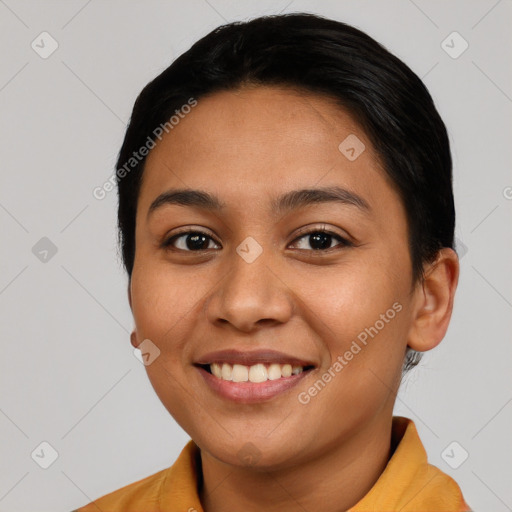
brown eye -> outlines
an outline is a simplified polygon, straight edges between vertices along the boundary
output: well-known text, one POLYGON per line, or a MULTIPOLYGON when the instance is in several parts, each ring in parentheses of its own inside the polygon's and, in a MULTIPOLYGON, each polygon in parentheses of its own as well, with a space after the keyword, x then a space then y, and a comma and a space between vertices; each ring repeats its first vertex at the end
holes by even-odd
POLYGON ((210 249, 210 241, 215 243, 211 236, 199 231, 187 231, 170 237, 161 245, 166 248, 171 248, 191 252, 200 251, 210 249))
POLYGON ((303 234, 294 241, 294 245, 297 245, 297 240, 305 239, 305 245, 309 245, 309 247, 297 247, 302 250, 325 251, 337 247, 344 247, 353 245, 348 240, 332 232, 321 229, 315 229, 303 234), (340 241, 336 246, 331 246, 334 239, 340 241))

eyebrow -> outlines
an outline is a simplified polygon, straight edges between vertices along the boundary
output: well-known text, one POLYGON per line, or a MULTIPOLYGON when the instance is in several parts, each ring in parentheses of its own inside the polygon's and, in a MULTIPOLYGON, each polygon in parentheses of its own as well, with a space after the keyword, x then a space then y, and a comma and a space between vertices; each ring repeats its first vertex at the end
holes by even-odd
MULTIPOLYGON (((371 208, 367 201, 353 192, 338 186, 293 190, 271 200, 270 205, 272 211, 278 214, 282 214, 314 204, 334 202, 355 207, 365 213, 371 212, 371 208)), ((218 197, 205 191, 190 189, 176 189, 167 191, 159 195, 151 204, 147 214, 147 218, 156 210, 166 205, 178 205, 219 212, 227 206, 218 197)))

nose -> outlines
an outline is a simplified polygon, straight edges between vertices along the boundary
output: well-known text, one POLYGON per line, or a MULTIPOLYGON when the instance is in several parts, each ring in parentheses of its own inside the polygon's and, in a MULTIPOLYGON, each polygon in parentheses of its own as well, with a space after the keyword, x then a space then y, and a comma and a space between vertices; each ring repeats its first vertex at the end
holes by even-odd
POLYGON ((230 269, 209 297, 206 304, 206 314, 209 321, 215 325, 230 324, 234 329, 247 333, 254 331, 263 326, 282 324, 288 321, 293 313, 293 304, 291 291, 271 261, 271 255, 267 256, 265 250, 255 261, 248 263, 234 251, 230 262, 230 269))

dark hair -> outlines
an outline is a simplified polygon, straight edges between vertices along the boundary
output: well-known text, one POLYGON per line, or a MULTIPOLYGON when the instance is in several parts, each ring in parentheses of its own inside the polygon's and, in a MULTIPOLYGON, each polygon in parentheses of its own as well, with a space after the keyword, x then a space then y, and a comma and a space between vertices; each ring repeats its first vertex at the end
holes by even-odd
MULTIPOLYGON (((424 277, 423 264, 433 261, 441 248, 454 246, 455 213, 452 186, 452 164, 447 131, 428 91, 420 79, 408 66, 365 33, 344 23, 305 12, 259 17, 246 22, 235 22, 218 27, 197 42, 144 88, 136 100, 117 163, 119 203, 118 214, 119 240, 124 265, 130 279, 135 255, 135 217, 145 158, 140 158, 127 173, 126 164, 137 150, 146 145, 157 127, 164 125, 184 105, 216 92, 236 89, 246 85, 286 86, 332 98, 350 113, 363 129, 380 157, 387 176, 403 201, 407 217, 413 284, 424 277), (121 179, 119 171, 124 165, 125 172, 121 179)), ((412 351, 406 357, 405 369, 414 366, 419 360, 419 354, 412 351)))

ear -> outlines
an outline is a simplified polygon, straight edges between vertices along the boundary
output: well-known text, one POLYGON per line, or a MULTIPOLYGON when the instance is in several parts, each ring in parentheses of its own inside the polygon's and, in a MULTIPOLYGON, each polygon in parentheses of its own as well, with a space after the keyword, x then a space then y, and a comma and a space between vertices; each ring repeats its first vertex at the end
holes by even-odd
MULTIPOLYGON (((133 347, 136 348, 138 347, 139 343, 137 339, 136 329, 134 329, 130 335, 130 340, 133 347)), ((131 293, 131 278, 128 283, 127 291, 128 295, 128 299, 130 307, 130 308, 133 312, 132 306, 131 293)))
POLYGON ((138 348, 139 343, 137 338, 136 329, 134 329, 130 335, 130 339, 131 343, 134 348, 138 348))
POLYGON ((415 308, 412 325, 408 339, 408 346, 419 352, 427 351, 437 346, 445 336, 452 314, 454 298, 459 276, 459 261, 456 252, 449 248, 443 248, 439 252, 434 262, 425 269, 425 277, 423 283, 419 283, 415 291, 415 308))

